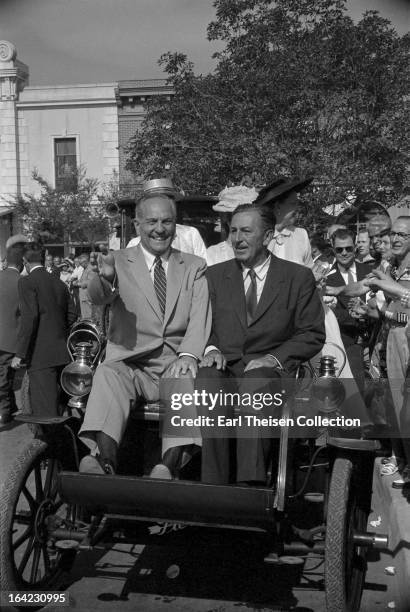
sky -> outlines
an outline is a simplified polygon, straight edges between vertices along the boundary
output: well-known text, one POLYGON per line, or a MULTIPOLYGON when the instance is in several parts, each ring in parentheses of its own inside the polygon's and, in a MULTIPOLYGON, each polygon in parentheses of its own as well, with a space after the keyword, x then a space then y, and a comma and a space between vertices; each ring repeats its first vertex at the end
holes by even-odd
MULTIPOLYGON (((194 63, 196 73, 208 73, 215 65, 211 55, 218 49, 218 43, 210 43, 206 38, 206 27, 215 15, 212 0, 0 0, 0 38, 11 42, 16 46, 19 60, 29 65, 30 73, 30 85, 89 83, 113 82, 118 80, 160 78, 165 77, 157 62, 161 54, 167 51, 185 52, 194 63)), ((348 0, 349 13, 357 20, 366 9, 379 10, 382 15, 390 20, 400 35, 410 30, 410 0, 348 0)))

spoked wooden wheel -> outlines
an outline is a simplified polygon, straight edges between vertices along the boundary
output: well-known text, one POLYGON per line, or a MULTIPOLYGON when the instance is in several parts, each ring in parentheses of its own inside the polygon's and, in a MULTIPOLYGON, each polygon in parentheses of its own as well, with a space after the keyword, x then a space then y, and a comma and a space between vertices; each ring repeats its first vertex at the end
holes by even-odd
POLYGON ((366 549, 354 544, 354 532, 366 532, 368 513, 365 506, 361 501, 360 484, 353 482, 353 465, 349 459, 337 457, 334 464, 330 483, 327 512, 325 551, 325 588, 327 607, 328 612, 355 612, 359 610, 366 570, 366 549))
POLYGON ((73 551, 61 551, 55 548, 48 537, 49 528, 70 522, 71 508, 62 502, 57 491, 56 478, 60 468, 58 460, 50 456, 46 442, 36 439, 31 441, 16 460, 9 473, 1 491, 0 508, 0 589, 12 591, 17 590, 34 590, 46 587, 54 581, 61 570, 68 569, 75 555, 73 551))

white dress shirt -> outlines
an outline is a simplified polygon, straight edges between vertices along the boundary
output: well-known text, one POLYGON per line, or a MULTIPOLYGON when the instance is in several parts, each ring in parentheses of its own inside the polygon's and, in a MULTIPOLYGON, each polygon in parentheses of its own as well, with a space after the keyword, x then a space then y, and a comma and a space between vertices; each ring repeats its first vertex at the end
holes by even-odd
MULTIPOLYGON (((257 303, 258 303, 262 293, 270 263, 271 259, 270 254, 263 263, 253 268, 256 276, 257 298, 257 303)), ((251 283, 251 279, 249 273, 249 269, 242 265, 242 271, 244 283, 244 287, 245 295, 251 283)))
POLYGON ((348 276, 349 276, 349 272, 352 274, 354 283, 355 282, 357 282, 357 272, 355 262, 353 262, 353 263, 347 271, 338 264, 338 268, 341 275, 346 285, 349 283, 348 276))
MULTIPOLYGON (((141 250, 144 256, 151 278, 151 279, 154 284, 154 277, 155 263, 156 255, 149 253, 141 244, 141 250)), ((162 267, 167 277, 169 253, 167 257, 161 256, 162 267)))

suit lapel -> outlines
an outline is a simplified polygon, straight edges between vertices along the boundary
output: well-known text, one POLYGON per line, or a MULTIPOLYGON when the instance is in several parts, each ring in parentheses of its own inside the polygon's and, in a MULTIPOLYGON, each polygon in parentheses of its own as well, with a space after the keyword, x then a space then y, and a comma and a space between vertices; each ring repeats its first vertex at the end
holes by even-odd
POLYGON ((332 283, 336 283, 331 285, 336 287, 341 286, 346 284, 340 272, 339 268, 337 264, 334 264, 333 268, 331 269, 329 274, 328 274, 332 279, 332 283))
POLYGON ((167 323, 173 311, 176 302, 180 293, 184 277, 185 269, 183 257, 181 253, 173 249, 172 250, 168 261, 167 278, 166 305, 164 320, 164 326, 167 323))
POLYGON ((260 318, 277 298, 281 290, 281 286, 284 280, 278 258, 272 255, 271 260, 266 277, 264 287, 258 303, 254 319, 251 324, 252 325, 260 318))
POLYGON ((246 331, 247 325, 246 308, 244 286, 242 270, 241 265, 235 259, 230 262, 230 266, 226 268, 225 276, 226 282, 226 289, 229 301, 232 305, 233 310, 238 318, 242 326, 246 331))
POLYGON ((151 307, 160 320, 162 321, 162 315, 151 277, 143 254, 140 247, 138 246, 127 250, 131 251, 127 255, 128 261, 132 264, 131 269, 135 282, 139 289, 146 298, 151 307))

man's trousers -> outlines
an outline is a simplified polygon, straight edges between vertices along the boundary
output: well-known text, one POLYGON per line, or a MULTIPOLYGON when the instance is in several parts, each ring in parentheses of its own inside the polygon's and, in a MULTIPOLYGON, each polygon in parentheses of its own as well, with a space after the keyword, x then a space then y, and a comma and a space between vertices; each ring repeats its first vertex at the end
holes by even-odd
MULTIPOLYGON (((244 372, 244 364, 236 364, 232 369, 228 366, 225 371, 218 370, 214 367, 206 368, 200 368, 196 381, 196 388, 200 390, 204 389, 209 393, 219 394, 221 390, 226 393, 238 393, 242 397, 256 393, 269 393, 273 395, 284 388, 280 372, 272 368, 257 368, 244 372)), ((246 437, 242 437, 245 429, 239 428, 236 433, 236 475, 232 478, 237 482, 265 482, 272 446, 272 439, 266 436, 266 430, 262 434, 261 429, 255 426, 247 428, 246 437)), ((232 476, 231 439, 221 436, 221 431, 213 435, 212 428, 208 428, 203 434, 202 449, 202 482, 217 484, 228 484, 232 476)), ((218 404, 209 415, 216 419, 218 415, 233 415, 233 410, 224 405, 218 404)), ((266 415, 259 411, 255 411, 251 408, 239 406, 239 412, 248 415, 252 414, 262 417, 266 415)), ((280 412, 280 408, 272 408, 272 413, 276 418, 280 412)))

